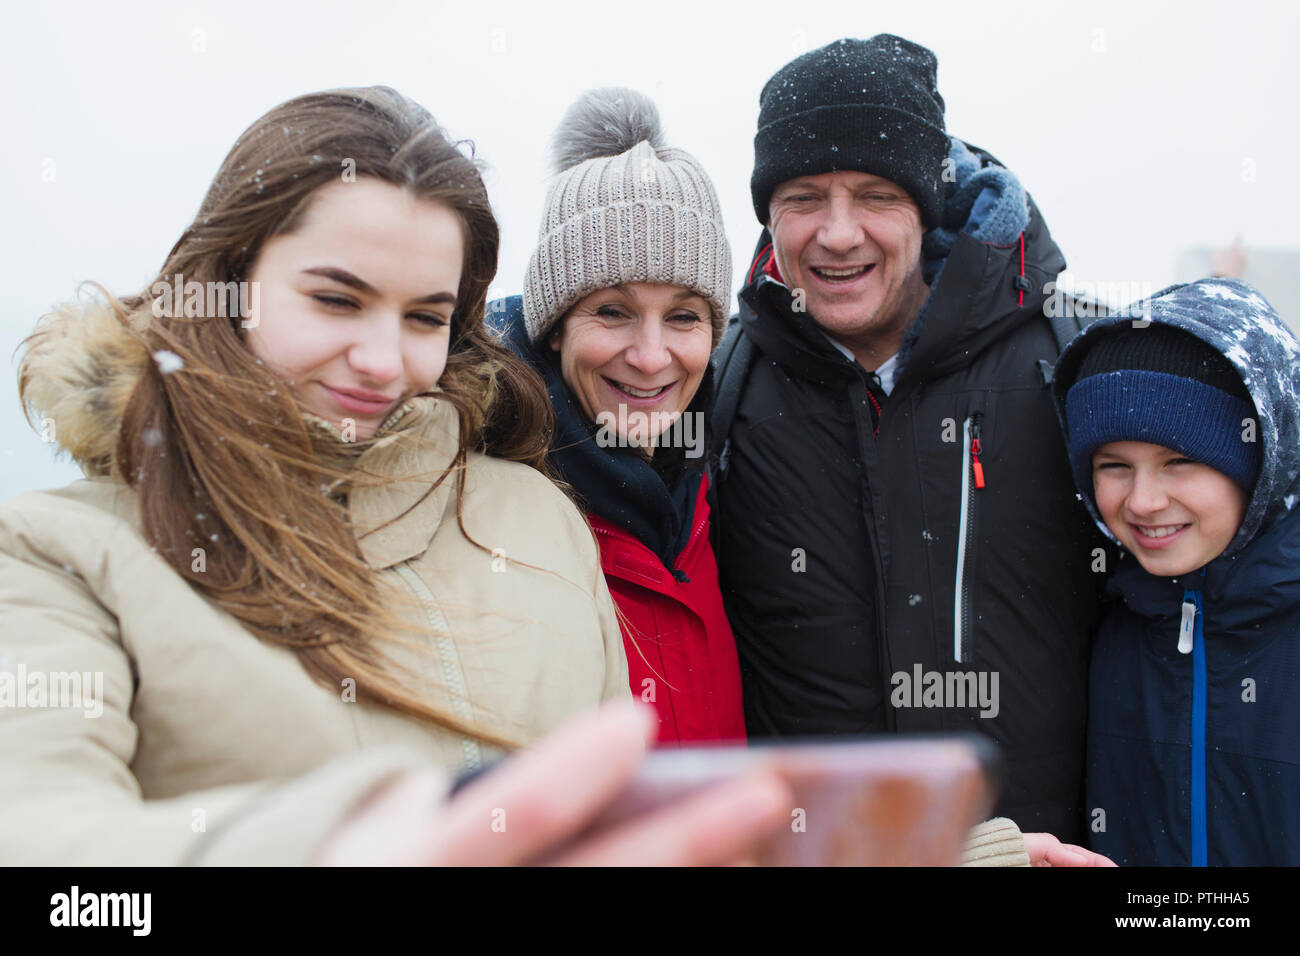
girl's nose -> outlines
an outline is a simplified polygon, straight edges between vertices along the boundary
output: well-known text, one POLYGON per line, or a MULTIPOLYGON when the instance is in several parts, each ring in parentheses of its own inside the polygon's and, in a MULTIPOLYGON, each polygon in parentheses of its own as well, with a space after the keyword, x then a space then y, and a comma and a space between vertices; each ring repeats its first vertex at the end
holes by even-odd
POLYGON ((348 352, 348 364, 363 380, 362 384, 374 387, 382 387, 394 381, 402 374, 403 364, 401 327, 402 316, 394 314, 390 316, 376 317, 374 322, 363 323, 358 339, 348 352))

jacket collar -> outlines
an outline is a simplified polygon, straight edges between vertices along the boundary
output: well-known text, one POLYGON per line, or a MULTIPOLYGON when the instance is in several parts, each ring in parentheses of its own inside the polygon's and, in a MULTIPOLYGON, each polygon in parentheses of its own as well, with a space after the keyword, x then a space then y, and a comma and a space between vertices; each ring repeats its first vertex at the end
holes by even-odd
POLYGON ((351 460, 351 472, 357 477, 335 492, 346 495, 351 523, 361 554, 368 565, 377 570, 390 567, 419 556, 430 546, 433 533, 442 521, 457 476, 449 470, 459 447, 460 419, 453 405, 430 394, 410 398, 382 424, 373 437, 364 443, 345 442, 335 425, 311 415, 307 420, 321 431, 340 459, 351 460))

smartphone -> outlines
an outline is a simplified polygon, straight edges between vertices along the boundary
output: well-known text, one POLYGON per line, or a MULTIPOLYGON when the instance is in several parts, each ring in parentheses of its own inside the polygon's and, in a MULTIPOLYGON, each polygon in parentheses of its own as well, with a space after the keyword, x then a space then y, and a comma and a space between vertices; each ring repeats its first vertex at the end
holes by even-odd
POLYGON ((811 740, 798 743, 755 743, 748 746, 691 746, 651 751, 626 789, 575 839, 584 840, 761 765, 771 767, 789 783, 794 795, 788 824, 767 840, 758 853, 758 863, 770 866, 956 866, 970 828, 988 817, 995 801, 1001 764, 991 740, 979 734, 953 735, 889 735, 811 740))
POLYGON ((985 736, 969 735, 867 737, 734 747, 689 747, 651 752, 630 785, 597 822, 593 831, 621 823, 760 765, 773 767, 790 785, 794 794, 789 823, 765 844, 758 857, 763 866, 949 866, 958 864, 969 829, 987 817, 995 803, 998 767, 995 746, 985 736))

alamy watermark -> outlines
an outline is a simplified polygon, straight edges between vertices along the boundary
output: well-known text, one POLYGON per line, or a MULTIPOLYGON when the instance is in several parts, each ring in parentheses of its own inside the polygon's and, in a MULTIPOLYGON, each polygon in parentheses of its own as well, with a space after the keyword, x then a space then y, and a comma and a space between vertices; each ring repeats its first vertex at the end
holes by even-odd
POLYGON ((617 413, 607 410, 597 413, 596 421, 599 427, 596 437, 597 446, 604 448, 618 447, 651 448, 681 447, 685 449, 685 457, 692 459, 699 458, 704 454, 705 432, 704 414, 700 412, 645 412, 629 408, 624 404, 619 404, 617 413))
POLYGON ((67 893, 57 893, 51 896, 50 925, 56 927, 130 927, 134 936, 148 936, 151 931, 151 892, 100 893, 82 892, 79 886, 74 884, 67 893))
POLYGON ((921 663, 915 663, 911 672, 899 671, 892 674, 890 702, 895 708, 952 708, 961 709, 978 707, 980 718, 996 718, 1000 711, 999 688, 999 671, 923 671, 921 663))
POLYGON ((75 672, 28 670, 21 661, 14 670, 0 670, 0 708, 34 708, 81 709, 86 718, 99 718, 103 712, 103 672, 75 672))
POLYGON ((1135 321, 1135 325, 1149 325, 1147 303, 1155 292, 1154 284, 1146 280, 1097 280, 1079 279, 1066 272, 1043 286, 1044 295, 1043 312, 1047 317, 1095 318, 1131 305, 1141 311, 1143 319, 1135 321))
POLYGON ((247 281, 211 282, 186 281, 178 272, 170 282, 160 279, 151 286, 150 293, 153 297, 152 310, 155 317, 228 318, 240 317, 242 329, 255 328, 259 323, 260 283, 247 281))

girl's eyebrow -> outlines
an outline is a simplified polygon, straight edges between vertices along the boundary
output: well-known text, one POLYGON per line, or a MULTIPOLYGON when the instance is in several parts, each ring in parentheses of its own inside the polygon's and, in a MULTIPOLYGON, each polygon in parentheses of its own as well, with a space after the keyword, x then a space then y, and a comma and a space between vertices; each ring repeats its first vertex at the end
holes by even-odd
POLYGON ((354 274, 342 268, 331 266, 319 266, 301 270, 303 274, 314 275, 331 279, 363 293, 376 294, 378 290, 354 274))
MULTIPOLYGON (((365 294, 378 295, 378 290, 358 276, 342 268, 331 266, 319 266, 301 270, 303 274, 313 275, 331 279, 365 294)), ((413 300, 414 303, 427 304, 438 304, 447 303, 455 306, 457 299, 454 293, 444 291, 426 295, 413 300)))

